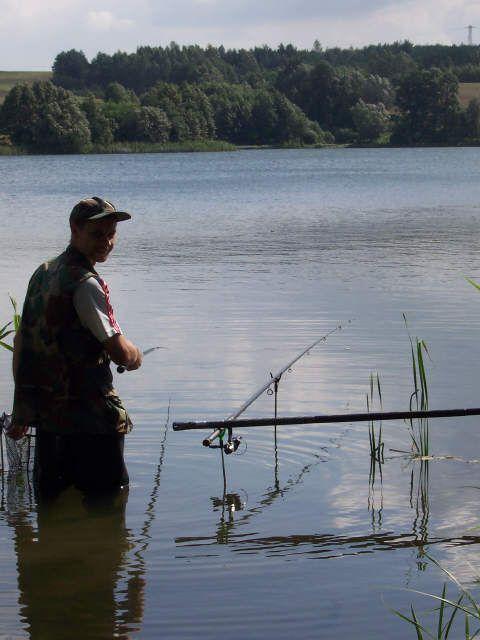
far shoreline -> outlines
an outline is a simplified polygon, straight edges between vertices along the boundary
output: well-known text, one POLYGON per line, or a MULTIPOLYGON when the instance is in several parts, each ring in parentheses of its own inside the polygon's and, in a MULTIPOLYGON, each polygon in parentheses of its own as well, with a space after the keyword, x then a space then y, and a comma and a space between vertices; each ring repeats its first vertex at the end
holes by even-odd
POLYGON ((275 150, 345 149, 408 149, 480 147, 480 141, 472 142, 464 142, 455 144, 441 143, 421 143, 413 145, 399 145, 384 143, 351 143, 304 145, 295 144, 273 145, 236 145, 228 142, 217 140, 206 140, 202 141, 194 141, 159 143, 127 142, 118 142, 108 146, 94 145, 87 151, 81 152, 56 152, 52 150, 29 150, 11 145, 0 145, 0 157, 39 156, 53 155, 58 156, 83 155, 132 155, 141 154, 225 152, 275 150))

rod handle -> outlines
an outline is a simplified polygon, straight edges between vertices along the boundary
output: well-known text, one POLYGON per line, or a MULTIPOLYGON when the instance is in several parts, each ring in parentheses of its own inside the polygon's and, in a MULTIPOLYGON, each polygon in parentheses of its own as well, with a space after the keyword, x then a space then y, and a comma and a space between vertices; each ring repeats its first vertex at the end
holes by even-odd
POLYGON ((215 439, 220 435, 221 431, 221 429, 216 429, 206 438, 202 441, 203 446, 206 447, 210 447, 210 446, 215 439))

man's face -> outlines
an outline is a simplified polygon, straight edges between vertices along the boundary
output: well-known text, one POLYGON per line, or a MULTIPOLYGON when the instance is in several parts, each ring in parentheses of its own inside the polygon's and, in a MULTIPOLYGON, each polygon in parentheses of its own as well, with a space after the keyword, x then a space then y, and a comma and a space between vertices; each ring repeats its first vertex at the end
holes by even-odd
POLYGON ((72 224, 72 244, 94 264, 97 262, 104 262, 114 247, 116 240, 116 229, 117 223, 114 219, 108 218, 103 219, 103 220, 88 222, 82 227, 72 224))

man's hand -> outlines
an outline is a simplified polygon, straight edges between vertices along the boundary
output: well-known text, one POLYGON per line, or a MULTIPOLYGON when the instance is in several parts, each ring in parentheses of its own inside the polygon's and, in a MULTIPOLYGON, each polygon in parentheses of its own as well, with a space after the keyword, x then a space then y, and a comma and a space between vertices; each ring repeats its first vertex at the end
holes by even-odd
POLYGON ((112 360, 115 364, 123 366, 129 371, 137 369, 141 366, 143 357, 141 351, 130 341, 120 334, 116 334, 102 344, 112 360))
POLYGON ((137 351, 137 355, 134 363, 130 365, 126 366, 126 370, 130 371, 133 370, 138 369, 142 364, 143 359, 143 355, 141 351, 136 347, 135 347, 137 351))

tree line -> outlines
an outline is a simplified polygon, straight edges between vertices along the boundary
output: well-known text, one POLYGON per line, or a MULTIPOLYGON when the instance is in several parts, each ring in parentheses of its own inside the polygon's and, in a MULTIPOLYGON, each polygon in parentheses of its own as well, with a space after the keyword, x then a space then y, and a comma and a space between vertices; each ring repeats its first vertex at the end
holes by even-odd
POLYGON ((180 46, 172 42, 168 47, 139 47, 135 53, 99 54, 89 62, 83 52, 74 50, 59 53, 54 61, 52 82, 39 82, 30 86, 17 84, 7 95, 0 111, 0 135, 29 150, 57 152, 81 152, 122 142, 158 143, 213 140, 221 140, 240 145, 321 145, 329 143, 388 143, 400 145, 478 143, 480 134, 480 103, 473 99, 465 110, 458 103, 458 79, 480 77, 480 48, 471 46, 415 46, 408 42, 365 47, 361 49, 323 49, 317 41, 311 50, 300 50, 290 45, 280 45, 276 50, 266 46, 245 50, 227 50, 222 47, 180 46))

